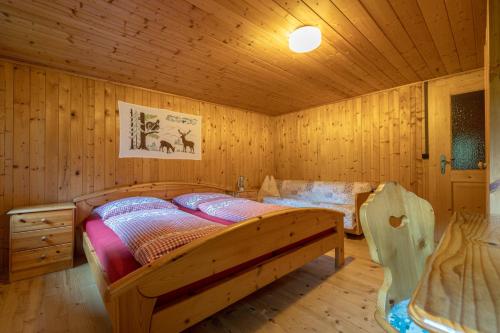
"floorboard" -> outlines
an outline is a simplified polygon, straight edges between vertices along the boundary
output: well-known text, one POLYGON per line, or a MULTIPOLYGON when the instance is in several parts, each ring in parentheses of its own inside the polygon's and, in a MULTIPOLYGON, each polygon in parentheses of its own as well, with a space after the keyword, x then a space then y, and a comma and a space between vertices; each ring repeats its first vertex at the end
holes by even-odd
MULTIPOLYGON (((373 318, 377 291, 382 282, 383 276, 382 269, 370 261, 366 241, 362 239, 345 239, 346 266, 336 271, 334 267, 333 252, 321 257, 191 328, 188 332, 205 333, 267 332, 271 333, 296 332, 382 332, 373 318)), ((98 333, 111 331, 110 323, 87 264, 82 264, 72 269, 0 286, 0 333, 45 332, 49 333, 67 332, 98 333)))

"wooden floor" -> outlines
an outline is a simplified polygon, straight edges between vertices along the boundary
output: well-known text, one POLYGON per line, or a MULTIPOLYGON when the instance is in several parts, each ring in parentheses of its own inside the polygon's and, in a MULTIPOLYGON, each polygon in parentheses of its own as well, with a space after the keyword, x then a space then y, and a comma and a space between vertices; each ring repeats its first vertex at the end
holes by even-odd
MULTIPOLYGON (((191 328, 189 332, 338 332, 382 332, 373 318, 377 291, 382 282, 383 276, 382 269, 370 261, 365 240, 346 239, 346 265, 335 272, 333 253, 320 257, 316 260, 191 328)), ((72 269, 6 285, 0 285, 0 333, 32 332, 83 332, 87 333, 111 331, 110 324, 87 264, 83 264, 72 269)))

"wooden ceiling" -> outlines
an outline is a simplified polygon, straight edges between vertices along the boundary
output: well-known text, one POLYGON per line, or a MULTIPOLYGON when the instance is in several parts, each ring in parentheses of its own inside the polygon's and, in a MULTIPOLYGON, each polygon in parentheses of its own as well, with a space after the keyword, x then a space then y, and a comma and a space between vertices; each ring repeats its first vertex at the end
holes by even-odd
POLYGON ((483 49, 485 30, 485 0, 479 0, 178 0, 79 0, 0 0, 0 56, 53 67, 77 73, 271 114, 280 114, 404 84, 477 68, 483 66, 483 49), (322 46, 309 54, 295 54, 288 49, 287 36, 294 29, 305 24, 319 26, 323 34, 322 46))

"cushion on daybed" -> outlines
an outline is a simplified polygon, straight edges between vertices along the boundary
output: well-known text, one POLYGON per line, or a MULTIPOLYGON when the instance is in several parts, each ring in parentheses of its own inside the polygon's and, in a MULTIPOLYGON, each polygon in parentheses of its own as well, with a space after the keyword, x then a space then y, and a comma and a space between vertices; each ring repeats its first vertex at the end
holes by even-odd
POLYGON ((265 197, 263 200, 264 203, 294 207, 299 208, 307 208, 311 207, 316 208, 321 208, 332 209, 344 213, 344 228, 353 228, 355 221, 355 205, 344 205, 332 204, 324 202, 316 202, 297 199, 274 197, 265 197))
POLYGON ((325 208, 339 211, 345 214, 344 221, 344 228, 353 229, 357 223, 356 219, 355 204, 356 194, 366 192, 372 191, 373 187, 371 183, 367 182, 345 182, 337 181, 333 182, 319 181, 289 180, 278 180, 277 185, 280 197, 272 196, 266 196, 261 199, 265 203, 304 208, 310 207, 321 208, 325 208))
POLYGON ((171 203, 161 199, 153 197, 138 197, 130 197, 116 200, 109 202, 94 209, 94 213, 101 217, 104 220, 111 218, 111 217, 136 211, 146 210, 153 209, 177 209, 177 206, 171 203))
POLYGON ((280 196, 284 198, 290 198, 316 202, 324 202, 336 204, 355 204, 355 196, 357 193, 368 192, 372 190, 371 184, 367 182, 342 182, 338 181, 334 182, 316 181, 288 180, 282 180, 278 185, 280 196))
POLYGON ((198 210, 198 206, 202 203, 207 202, 214 200, 228 198, 234 198, 231 196, 226 194, 220 193, 214 193, 209 192, 205 193, 191 193, 178 196, 173 199, 175 203, 183 207, 194 210, 198 210))

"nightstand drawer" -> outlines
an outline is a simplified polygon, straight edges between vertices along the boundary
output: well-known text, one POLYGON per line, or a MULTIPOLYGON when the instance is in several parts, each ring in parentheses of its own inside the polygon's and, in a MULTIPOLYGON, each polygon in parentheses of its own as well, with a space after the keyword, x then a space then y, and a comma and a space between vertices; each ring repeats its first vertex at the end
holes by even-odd
POLYGON ((17 271, 29 269, 64 261, 70 261, 71 263, 73 253, 71 243, 65 244, 37 249, 12 253, 11 271, 17 271))
POLYGON ((12 223, 11 225, 12 229, 11 232, 20 232, 43 229, 70 226, 72 225, 73 215, 73 210, 69 209, 70 210, 64 210, 41 212, 20 214, 12 215, 11 219, 12 223))
POLYGON ((11 246, 13 251, 18 251, 29 250, 44 247, 67 243, 71 243, 73 239, 72 227, 62 227, 60 228, 43 229, 39 230, 13 233, 11 236, 11 246))

